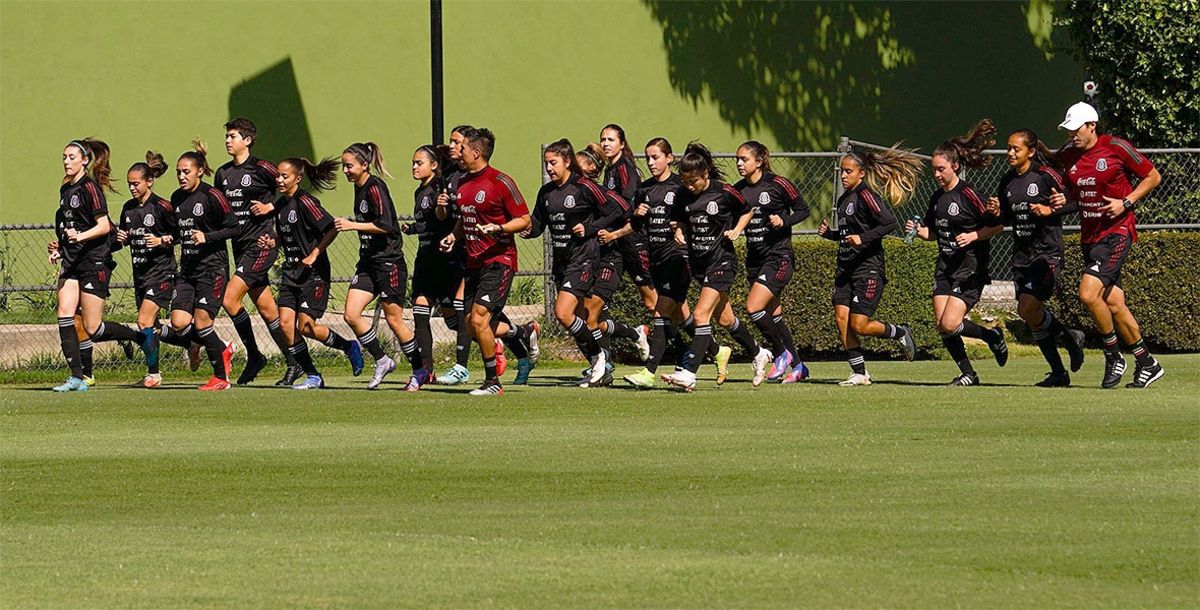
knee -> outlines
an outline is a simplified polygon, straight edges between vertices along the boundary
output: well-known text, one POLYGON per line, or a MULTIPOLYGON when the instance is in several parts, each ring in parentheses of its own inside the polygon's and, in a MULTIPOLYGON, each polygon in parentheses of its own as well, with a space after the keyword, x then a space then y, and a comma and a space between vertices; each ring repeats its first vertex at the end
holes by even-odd
POLYGON ((1041 312, 1042 308, 1040 303, 1025 301, 1018 302, 1017 313, 1027 324, 1035 324, 1041 321, 1042 316, 1041 312))
POLYGON ((938 332, 944 336, 953 335, 957 333, 961 324, 961 321, 957 320, 952 321, 946 318, 944 318, 938 321, 938 332))
POLYGON ((1099 304, 1100 298, 1100 292, 1083 286, 1081 286, 1078 291, 1078 295, 1081 302, 1090 307, 1099 304))
POLYGON ((849 320, 848 326, 855 334, 862 335, 866 334, 870 319, 865 316, 852 316, 849 320))
POLYGON ((343 319, 346 324, 353 326, 357 324, 361 319, 361 313, 348 310, 343 313, 343 319))
POLYGON ((565 327, 568 327, 573 323, 575 316, 574 311, 565 311, 555 310, 555 317, 560 324, 565 327))

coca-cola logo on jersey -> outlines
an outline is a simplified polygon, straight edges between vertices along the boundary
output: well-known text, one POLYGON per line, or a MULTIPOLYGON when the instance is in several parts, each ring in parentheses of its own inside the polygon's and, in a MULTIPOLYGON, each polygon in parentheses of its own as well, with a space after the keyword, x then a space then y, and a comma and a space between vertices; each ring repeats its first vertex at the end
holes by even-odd
POLYGON ((1096 186, 1096 179, 1093 175, 1093 177, 1079 178, 1076 182, 1077 186, 1096 186))

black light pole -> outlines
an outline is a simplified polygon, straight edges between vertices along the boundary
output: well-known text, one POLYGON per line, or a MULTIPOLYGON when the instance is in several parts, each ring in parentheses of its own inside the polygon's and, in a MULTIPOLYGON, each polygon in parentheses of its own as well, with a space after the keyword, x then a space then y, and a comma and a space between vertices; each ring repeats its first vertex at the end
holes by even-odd
POLYGON ((443 114, 443 68, 442 45, 442 0, 430 0, 431 82, 431 92, 432 142, 437 145, 443 142, 444 119, 443 114))

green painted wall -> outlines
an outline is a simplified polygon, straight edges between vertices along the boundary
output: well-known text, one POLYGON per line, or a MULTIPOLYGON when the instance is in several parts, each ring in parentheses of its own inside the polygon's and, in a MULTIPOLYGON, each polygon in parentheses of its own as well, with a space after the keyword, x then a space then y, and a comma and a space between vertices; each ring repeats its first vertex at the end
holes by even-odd
MULTIPOLYGON (((1048 61, 1034 45, 1021 3, 900 4, 581 2, 448 2, 445 7, 447 125, 463 122, 489 126, 499 135, 494 164, 512 174, 530 196, 540 183, 538 145, 565 135, 577 143, 596 138, 599 126, 611 121, 623 123, 636 147, 653 135, 666 135, 679 145, 699 136, 714 149, 730 150, 748 136, 790 147, 830 146, 839 132, 882 143, 902 138, 927 148, 984 115, 994 116, 1002 130, 1027 125, 1049 132, 1064 107, 1076 99, 1081 69, 1061 57, 1048 61)), ((406 170, 411 151, 429 138, 427 3, 422 2, 34 2, 0 1, 0 223, 50 222, 55 204, 62 146, 72 138, 93 134, 112 144, 117 177, 149 147, 173 159, 198 135, 214 148, 213 161, 224 162, 221 124, 232 115, 248 115, 261 125, 258 155, 275 160, 286 154, 336 155, 351 141, 373 139, 381 145, 397 178, 392 184, 398 198, 412 186, 406 170)), ((345 187, 323 198, 335 213, 349 207, 345 187)), ((157 189, 167 195, 175 184, 169 179, 157 189)))

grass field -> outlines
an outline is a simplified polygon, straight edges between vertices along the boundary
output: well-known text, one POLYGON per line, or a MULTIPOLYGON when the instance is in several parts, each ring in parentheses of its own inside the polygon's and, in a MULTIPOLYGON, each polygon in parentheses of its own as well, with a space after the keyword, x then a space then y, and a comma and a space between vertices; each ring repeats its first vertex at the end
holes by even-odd
MULTIPOLYGON (((4 607, 755 607, 1195 607, 1200 601, 1200 355, 1163 357, 1168 375, 1148 391, 1093 389, 1099 375, 1095 357, 1076 380, 1090 387, 1046 391, 1028 387, 1045 369, 1038 359, 1016 359, 1001 371, 988 361, 979 365, 985 388, 947 389, 952 363, 871 363, 877 385, 846 390, 831 383, 845 374, 845 363, 818 363, 807 386, 752 388, 742 379, 691 394, 544 387, 510 388, 504 398, 472 399, 441 387, 417 395, 339 389, 316 393, 240 388, 217 397, 183 389, 151 392, 107 386, 85 395, 55 396, 40 387, 10 386, 0 390, 0 543, 0 604, 4 607)), ((575 375, 570 369, 540 370, 535 382, 546 386, 575 375)))

